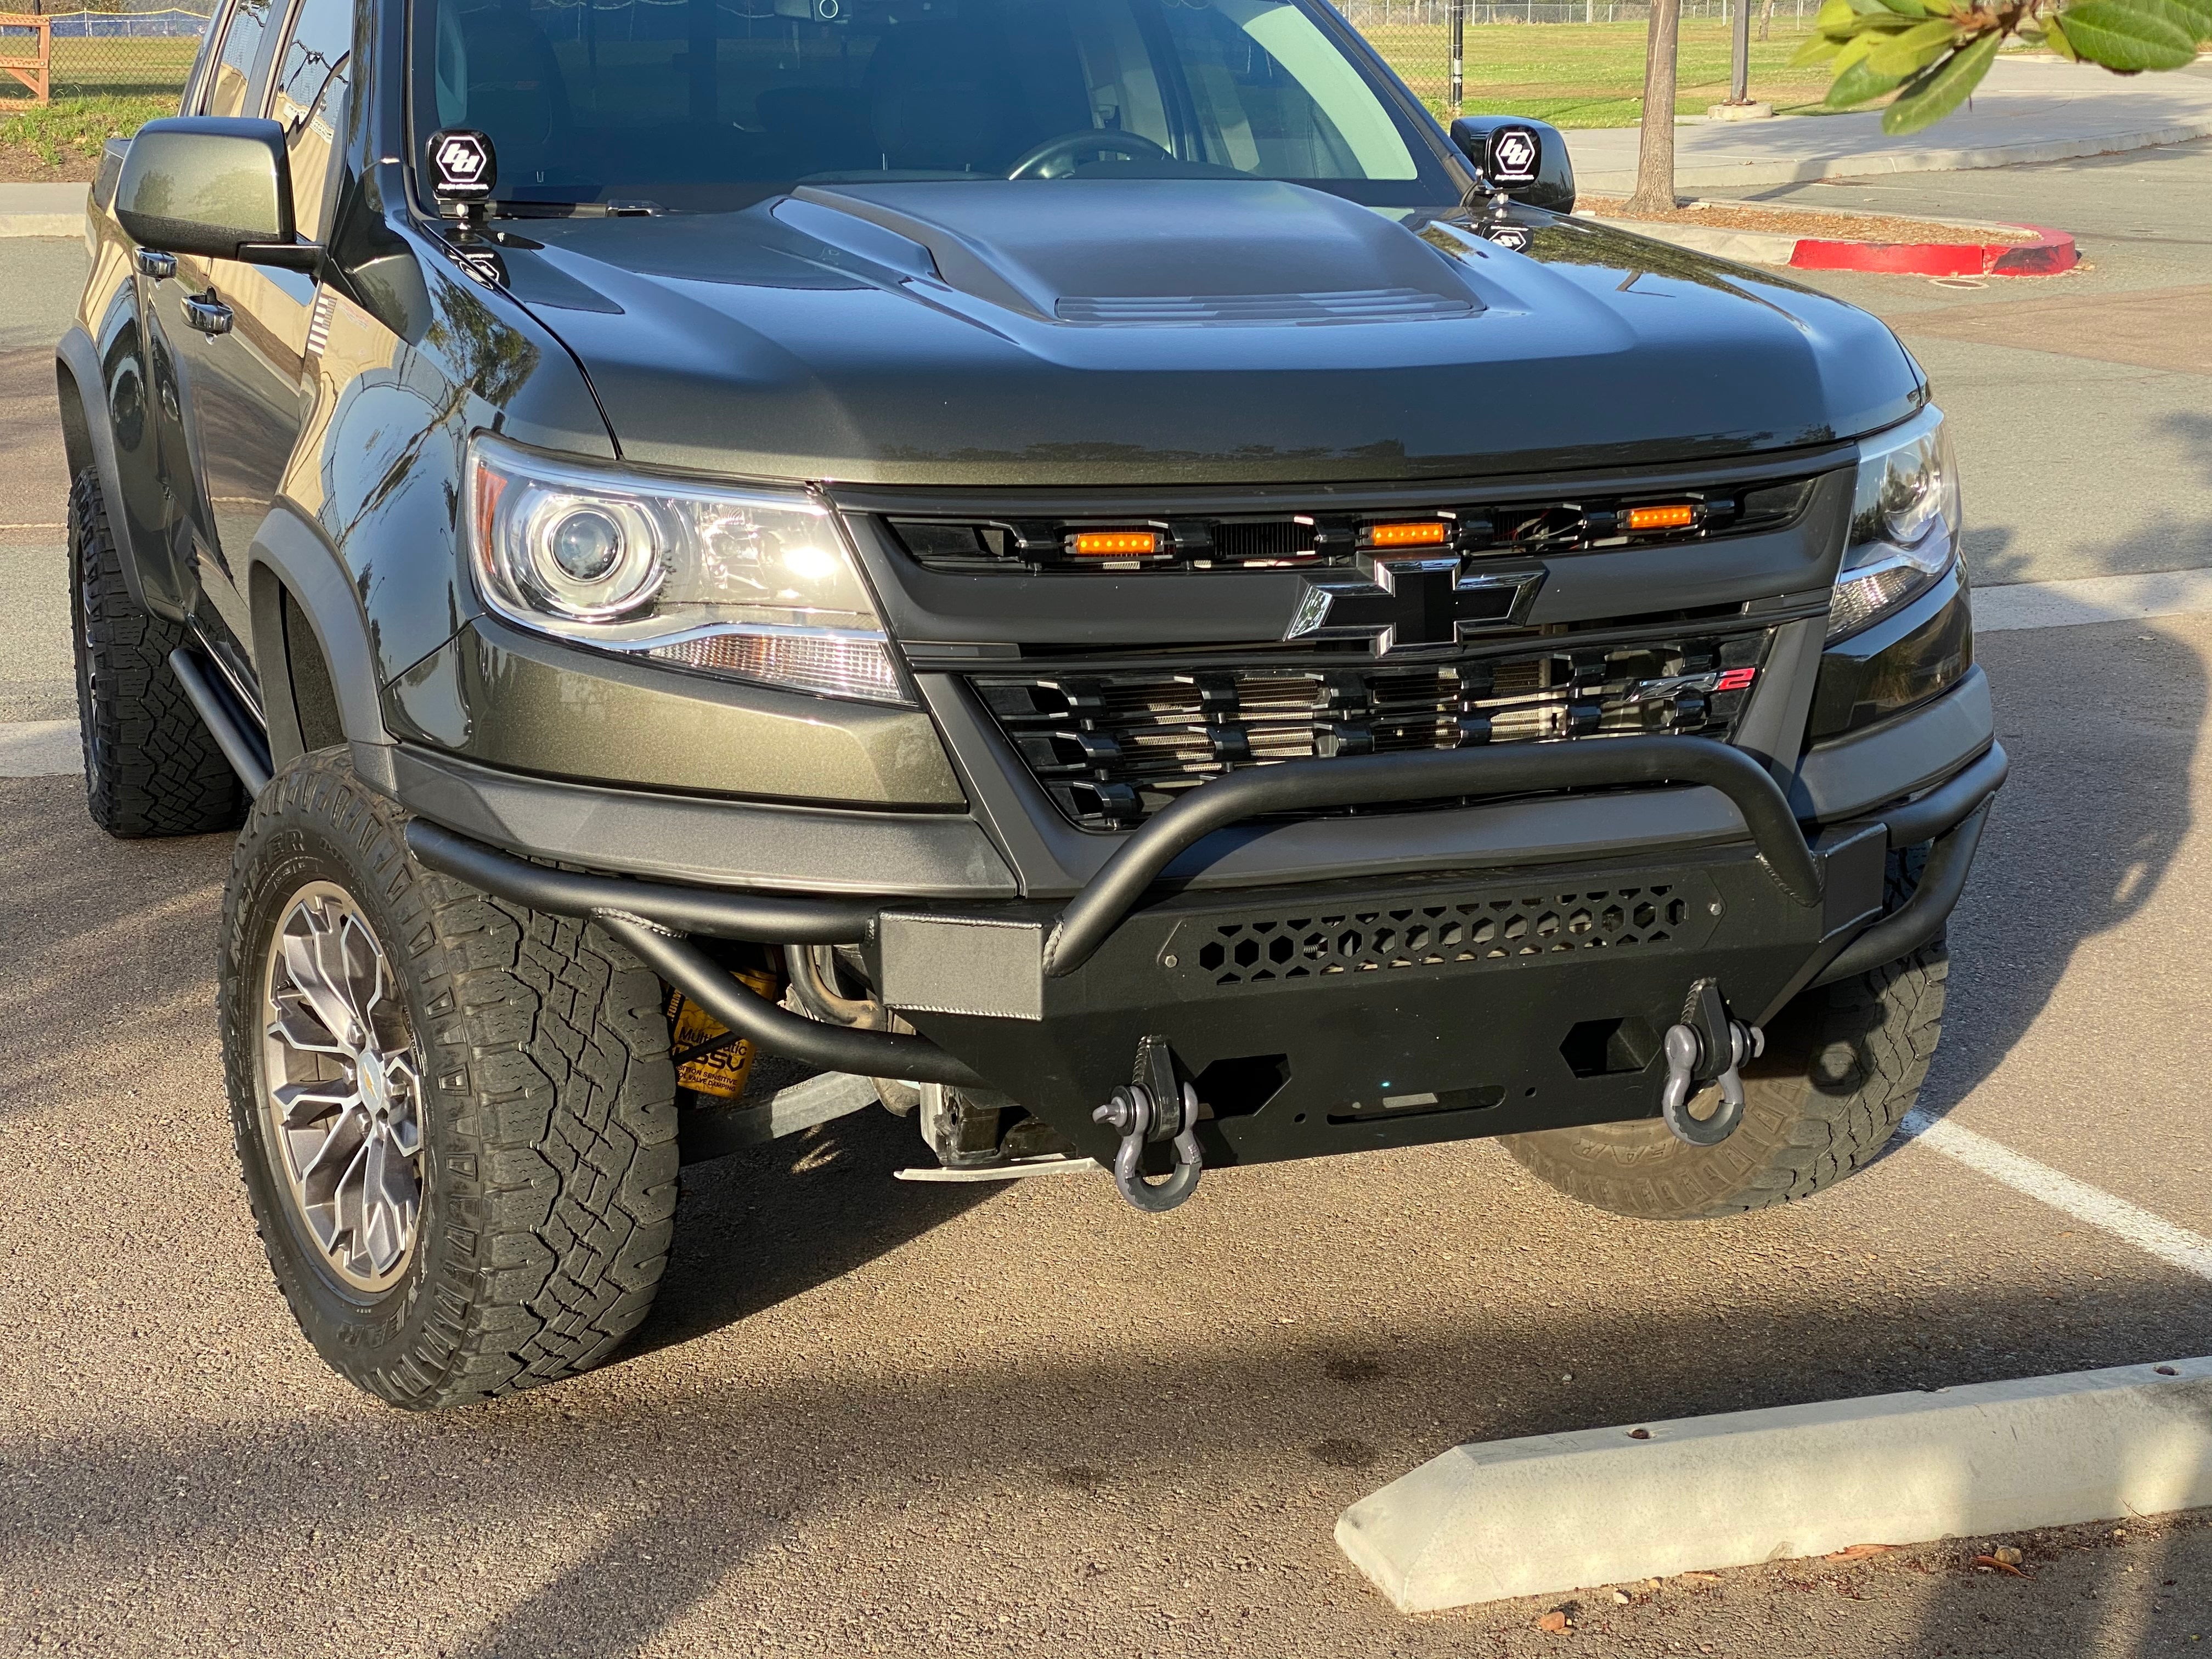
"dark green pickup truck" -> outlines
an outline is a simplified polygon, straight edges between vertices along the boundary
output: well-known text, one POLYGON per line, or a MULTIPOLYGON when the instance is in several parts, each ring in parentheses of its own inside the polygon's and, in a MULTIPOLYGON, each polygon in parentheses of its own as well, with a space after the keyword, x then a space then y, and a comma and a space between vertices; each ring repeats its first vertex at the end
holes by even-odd
POLYGON ((1916 1096, 1942 1016, 1945 929, 2005 764, 1972 652, 1954 464, 1923 373, 1881 322, 1814 291, 1577 220, 1560 135, 1501 117, 1439 125, 1331 9, 1310 0, 227 0, 176 118, 113 147, 89 205, 93 275, 57 363, 74 486, 70 544, 90 810, 117 836, 240 831, 219 942, 223 1052, 245 1177, 280 1285, 330 1363, 387 1401, 427 1407, 526 1387, 597 1363, 646 1316, 671 1243, 681 1159, 880 1103, 917 1125, 915 1178, 984 1181, 1095 1166, 1146 1210, 1184 1202, 1206 1168, 1486 1137, 1577 1198, 1646 1218, 1710 1217, 1807 1195, 1873 1158, 1916 1096))

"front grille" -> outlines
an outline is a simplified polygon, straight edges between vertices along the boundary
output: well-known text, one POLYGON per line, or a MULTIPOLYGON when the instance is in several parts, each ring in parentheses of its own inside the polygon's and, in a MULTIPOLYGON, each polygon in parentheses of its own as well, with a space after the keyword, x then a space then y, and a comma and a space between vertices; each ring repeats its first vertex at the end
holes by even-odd
POLYGON ((1413 667, 1305 668, 1252 665, 1193 672, 1146 668, 1025 677, 975 676, 970 682, 1032 773, 1066 816, 1085 829, 1115 830, 1137 824, 1187 790, 1240 767, 1290 760, 1654 732, 1729 736, 1764 656, 1768 634, 1762 630, 1581 648, 1561 647, 1413 667))
POLYGON ((1464 555, 1543 556, 1747 535, 1778 529, 1795 520, 1810 500, 1814 481, 1798 479, 1739 486, 1629 492, 1615 487, 1575 498, 1512 501, 1448 500, 1391 512, 1328 509, 1187 516, 1142 507, 1117 516, 1103 512, 1079 518, 891 516, 887 522, 908 555, 926 568, 947 574, 1079 575, 1104 572, 1346 567, 1375 549, 1376 526, 1424 520, 1439 526, 1437 548, 1464 555), (1076 538, 1087 530, 1150 533, 1155 551, 1103 558, 1079 552, 1076 538), (1688 508, 1690 522, 1648 530, 1632 529, 1635 508, 1659 505, 1688 508))

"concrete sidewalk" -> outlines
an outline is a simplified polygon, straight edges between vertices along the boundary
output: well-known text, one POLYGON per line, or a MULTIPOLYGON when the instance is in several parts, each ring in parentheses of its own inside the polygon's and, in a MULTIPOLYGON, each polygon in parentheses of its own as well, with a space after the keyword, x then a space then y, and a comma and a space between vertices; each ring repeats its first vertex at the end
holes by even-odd
MULTIPOLYGON (((1676 188, 1680 191, 1742 188, 1836 177, 2013 166, 2135 149, 2212 137, 2212 65, 2203 63, 2179 72, 2122 77, 2099 68, 2047 59, 2008 57, 1997 62, 1967 108, 1919 134, 1893 139, 1881 134, 1879 112, 1727 123, 1690 120, 1676 125, 1676 188)), ((1589 194, 1624 195, 1634 188, 1638 129, 1572 131, 1566 135, 1579 189, 1589 194)))
POLYGON ((82 234, 88 185, 81 183, 45 184, 0 184, 0 236, 51 236, 77 237, 82 234))

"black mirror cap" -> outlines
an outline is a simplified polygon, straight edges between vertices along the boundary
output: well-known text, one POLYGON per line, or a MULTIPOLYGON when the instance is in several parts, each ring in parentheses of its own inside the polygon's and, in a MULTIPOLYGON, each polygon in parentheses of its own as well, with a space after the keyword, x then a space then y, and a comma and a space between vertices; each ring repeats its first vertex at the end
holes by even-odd
POLYGON ((1454 143, 1476 170, 1501 185, 1512 199, 1554 212, 1571 213, 1576 202, 1576 188, 1571 160, 1563 134, 1550 124, 1524 117, 1479 115, 1455 118, 1449 131, 1454 143), (1526 154, 1532 143, 1534 155, 1526 154))
POLYGON ((242 118, 186 117, 152 120, 137 131, 124 157, 113 200, 113 215, 137 244, 157 251, 307 269, 320 256, 319 248, 298 243, 283 126, 274 120, 242 118))

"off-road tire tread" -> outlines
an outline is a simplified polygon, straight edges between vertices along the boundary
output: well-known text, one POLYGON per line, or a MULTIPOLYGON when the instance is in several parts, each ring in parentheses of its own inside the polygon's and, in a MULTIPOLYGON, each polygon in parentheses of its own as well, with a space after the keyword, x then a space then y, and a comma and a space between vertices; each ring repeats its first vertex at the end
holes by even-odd
POLYGON ((149 613, 134 600, 125 582, 95 469, 88 468, 74 481, 70 511, 70 566, 76 689, 90 816, 106 834, 123 839, 197 835, 236 829, 244 809, 244 788, 167 662, 168 654, 185 641, 183 625, 149 613), (94 703, 87 670, 98 673, 103 693, 94 703), (91 759, 96 746, 105 763, 95 769, 91 759))
MULTIPOLYGON (((1866 974, 1804 994, 1776 1024, 1790 1050, 1747 1072, 1746 1118, 1733 1135, 1711 1149, 1677 1143, 1658 1122, 1607 1127, 1596 1134, 1567 1128, 1507 1138, 1504 1145, 1516 1161, 1564 1194, 1614 1212, 1655 1219, 1714 1219, 1808 1198, 1862 1169, 1881 1152, 1917 1099, 1940 1038, 1948 973, 1948 945, 1941 936, 1916 952, 1866 974)), ((1911 859, 1893 859, 1888 891, 1893 906, 1910 892, 1925 854, 1917 848, 1911 859)))
MULTIPOLYGON (((411 988, 429 1105, 426 1163, 448 1209, 436 1239, 428 1194, 417 1249, 422 1282, 398 1340, 374 1358, 334 1342, 272 1232, 283 1218, 256 1212, 273 1267, 298 1320, 331 1364, 361 1386, 398 1406, 422 1410, 491 1398, 568 1376, 601 1364, 647 1316, 668 1258, 679 1182, 675 1082, 660 980, 598 927, 500 901, 416 863, 404 846, 404 812, 356 780, 340 750, 325 750, 289 764, 254 807, 240 842, 226 905, 226 971, 248 959, 234 902, 266 832, 280 823, 313 822, 342 842, 393 921, 383 944, 411 988)), ((256 1090, 250 1051, 229 1028, 240 1010, 258 1007, 259 987, 225 987, 225 1051, 240 1158, 254 1157, 256 1090)))

